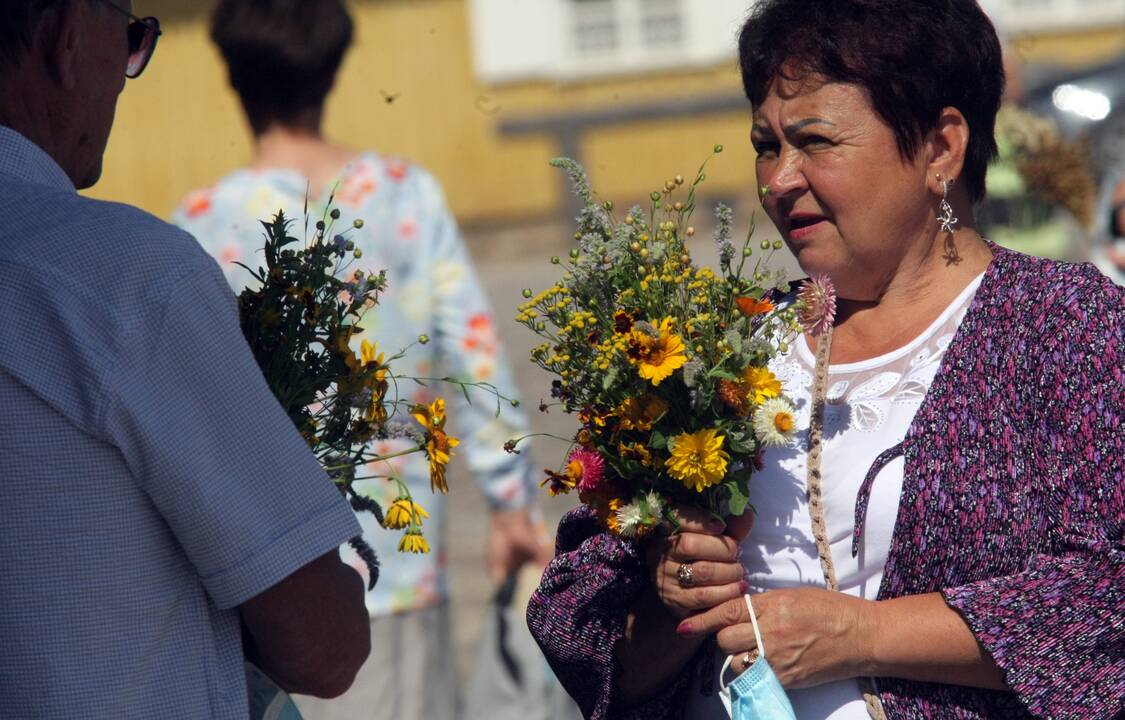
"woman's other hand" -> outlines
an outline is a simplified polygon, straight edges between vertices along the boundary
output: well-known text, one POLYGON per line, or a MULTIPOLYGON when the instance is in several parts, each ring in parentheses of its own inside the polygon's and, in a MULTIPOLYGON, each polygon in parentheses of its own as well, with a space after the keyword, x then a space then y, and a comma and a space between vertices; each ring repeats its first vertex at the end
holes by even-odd
MULTIPOLYGON (((820 588, 808 587, 770 591, 754 595, 752 600, 768 662, 785 688, 811 687, 836 680, 870 674, 866 665, 871 643, 870 615, 874 602, 820 588)), ((746 669, 745 654, 756 649, 755 637, 745 601, 740 596, 706 612, 684 620, 676 632, 686 635, 717 633, 717 643, 724 653, 736 657, 731 668, 738 674, 746 669)))
MULTIPOLYGON (((880 601, 866 600, 820 588, 809 587, 765 592, 752 596, 767 661, 786 688, 803 688, 850 677, 889 677, 1000 690, 1008 689, 1004 676, 989 653, 981 646, 960 614, 949 606, 940 593, 928 593, 880 601)), ((745 654, 757 648, 746 604, 740 597, 682 621, 676 631, 685 638, 704 637, 715 632, 721 651, 735 657, 732 667, 738 674, 746 669, 745 654)))
POLYGON ((752 521, 751 512, 727 524, 698 509, 679 506, 680 530, 675 534, 654 538, 648 547, 647 559, 653 584, 662 603, 675 618, 679 619, 715 607, 728 600, 741 597, 747 590, 740 561, 739 544, 749 532, 752 521))

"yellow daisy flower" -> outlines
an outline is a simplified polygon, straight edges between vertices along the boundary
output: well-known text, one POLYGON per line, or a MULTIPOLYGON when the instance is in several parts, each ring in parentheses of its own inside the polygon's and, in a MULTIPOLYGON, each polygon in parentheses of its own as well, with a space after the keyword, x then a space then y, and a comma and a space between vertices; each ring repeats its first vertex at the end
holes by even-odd
POLYGON ((386 379, 388 371, 384 364, 384 354, 377 351, 377 345, 372 343, 365 339, 361 344, 360 360, 364 368, 373 366, 377 369, 368 376, 365 382, 370 388, 372 392, 371 401, 364 414, 364 418, 367 422, 381 424, 387 420, 387 413, 384 402, 389 385, 386 379))
POLYGON ((430 548, 428 542, 422 534, 420 530, 411 529, 406 532, 401 539, 398 548, 398 552, 406 552, 418 554, 426 554, 430 552, 430 548))
POLYGON ((431 490, 444 493, 448 491, 445 473, 452 454, 452 449, 460 444, 458 439, 448 435, 444 432, 445 416, 445 402, 443 398, 437 398, 432 404, 415 406, 413 417, 427 430, 427 439, 425 449, 429 462, 431 481, 431 490))
POLYGON ((620 418, 620 429, 627 431, 634 430, 643 432, 651 429, 654 423, 664 415, 668 408, 667 403, 660 398, 655 396, 646 395, 639 398, 633 397, 627 398, 618 408, 616 413, 620 418))
POLYGON ((383 527, 396 530, 404 528, 412 524, 420 526, 425 518, 429 517, 428 513, 419 505, 404 497, 400 497, 388 508, 384 518, 383 527))
POLYGON ((755 405, 760 405, 768 399, 780 397, 781 391, 781 383, 769 369, 762 367, 751 366, 744 369, 740 382, 747 395, 748 399, 755 405))
POLYGON ((669 448, 671 456, 666 461, 666 466, 670 474, 686 486, 699 492, 721 481, 725 475, 730 455, 722 449, 725 437, 714 429, 706 429, 691 433, 679 434, 673 438, 669 448))
POLYGON ((630 361, 638 367, 638 373, 643 379, 650 380, 655 387, 687 362, 684 345, 681 336, 671 332, 672 317, 665 317, 660 323, 655 337, 643 330, 635 328, 631 330, 628 354, 630 361))
POLYGON ((377 345, 365 339, 361 342, 361 352, 360 356, 364 366, 370 365, 374 363, 382 366, 385 356, 381 353, 377 353, 377 345))
POLYGON ((342 359, 350 371, 354 373, 361 369, 362 365, 360 359, 356 357, 350 346, 352 331, 348 328, 344 328, 337 334, 333 340, 333 348, 342 359))

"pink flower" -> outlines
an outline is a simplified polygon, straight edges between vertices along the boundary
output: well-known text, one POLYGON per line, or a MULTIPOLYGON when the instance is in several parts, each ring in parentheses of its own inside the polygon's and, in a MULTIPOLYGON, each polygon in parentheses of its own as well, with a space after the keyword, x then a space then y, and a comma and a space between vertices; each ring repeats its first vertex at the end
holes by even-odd
POLYGON ((603 459, 597 452, 583 448, 577 448, 570 454, 565 474, 577 483, 577 487, 580 492, 591 492, 596 490, 604 476, 605 463, 603 459))
POLYGON ((798 320, 804 330, 814 336, 827 332, 833 325, 836 312, 836 291, 830 278, 824 273, 804 282, 796 298, 801 305, 798 320))

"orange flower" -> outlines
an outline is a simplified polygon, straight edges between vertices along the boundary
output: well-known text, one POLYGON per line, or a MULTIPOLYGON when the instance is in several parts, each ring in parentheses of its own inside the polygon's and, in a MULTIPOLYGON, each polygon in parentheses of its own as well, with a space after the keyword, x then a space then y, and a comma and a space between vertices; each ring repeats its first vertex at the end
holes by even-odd
POLYGON ((610 532, 616 535, 621 535, 621 525, 619 521, 617 511, 626 503, 620 498, 614 497, 608 501, 607 508, 600 513, 607 528, 610 532))
POLYGON ((739 297, 735 299, 739 310, 744 316, 751 317, 757 315, 768 313, 774 310, 774 304, 768 300, 760 300, 750 297, 739 297))

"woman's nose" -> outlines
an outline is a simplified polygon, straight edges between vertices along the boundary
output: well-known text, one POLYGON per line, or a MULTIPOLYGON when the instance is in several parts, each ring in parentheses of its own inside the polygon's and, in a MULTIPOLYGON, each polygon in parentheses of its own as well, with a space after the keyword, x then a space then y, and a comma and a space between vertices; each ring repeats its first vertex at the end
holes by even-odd
POLYGON ((766 196, 783 197, 806 189, 808 185, 801 166, 801 158, 797 152, 783 152, 774 172, 769 181, 766 196))

